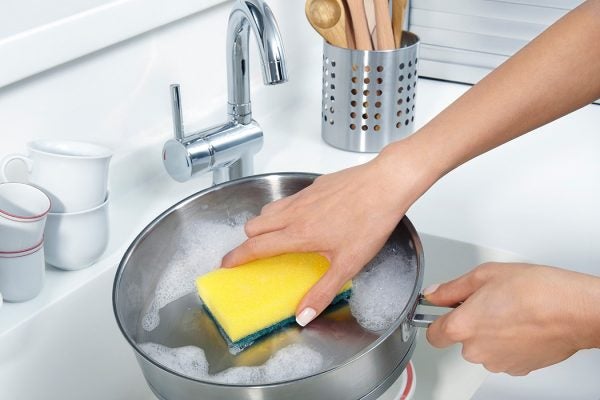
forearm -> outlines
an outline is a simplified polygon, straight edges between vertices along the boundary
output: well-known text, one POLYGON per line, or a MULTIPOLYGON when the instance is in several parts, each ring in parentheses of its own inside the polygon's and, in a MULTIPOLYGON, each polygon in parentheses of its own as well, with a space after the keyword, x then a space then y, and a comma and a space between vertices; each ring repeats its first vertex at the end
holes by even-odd
POLYGON ((419 154, 421 159, 431 171, 429 184, 463 163, 487 151, 581 107, 600 97, 600 0, 589 0, 564 17, 506 62, 477 84, 407 140, 387 147, 383 153, 392 155, 397 152, 406 151, 406 142, 410 142, 410 148, 419 154))
POLYGON ((577 312, 578 318, 575 326, 571 327, 573 331, 580 335, 582 340, 579 349, 595 348, 600 349, 600 277, 581 274, 581 279, 585 281, 579 294, 579 300, 573 305, 577 312))

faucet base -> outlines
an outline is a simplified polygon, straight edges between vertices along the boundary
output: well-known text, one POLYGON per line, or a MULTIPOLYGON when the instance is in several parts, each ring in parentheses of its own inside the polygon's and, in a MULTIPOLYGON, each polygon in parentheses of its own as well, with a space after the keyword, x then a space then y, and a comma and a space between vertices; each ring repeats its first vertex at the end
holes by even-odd
POLYGON ((256 121, 252 120, 247 125, 239 124, 233 121, 187 136, 182 140, 172 139, 166 142, 163 148, 163 162, 166 170, 174 179, 180 182, 188 181, 193 174, 214 171, 213 183, 217 184, 231 179, 235 179, 253 174, 253 155, 262 148, 263 138, 263 131, 256 121))

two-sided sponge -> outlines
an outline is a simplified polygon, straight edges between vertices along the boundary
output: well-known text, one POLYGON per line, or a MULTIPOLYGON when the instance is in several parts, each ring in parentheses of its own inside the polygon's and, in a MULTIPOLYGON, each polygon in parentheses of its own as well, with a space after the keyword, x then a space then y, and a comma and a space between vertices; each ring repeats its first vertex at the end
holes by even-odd
MULTIPOLYGON (((329 267, 329 262, 325 257, 315 253, 291 253, 254 261, 231 269, 218 269, 197 278, 196 283, 199 295, 205 307, 217 324, 229 345, 243 349, 260 337, 293 322, 296 308, 302 298, 308 291, 323 275, 329 267)), ((331 304, 350 297, 351 282, 347 282, 331 304)))

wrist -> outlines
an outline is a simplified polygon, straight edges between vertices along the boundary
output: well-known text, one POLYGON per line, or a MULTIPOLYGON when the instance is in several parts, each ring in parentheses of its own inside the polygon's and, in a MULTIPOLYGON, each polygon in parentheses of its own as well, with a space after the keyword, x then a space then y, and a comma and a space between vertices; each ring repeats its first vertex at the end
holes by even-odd
POLYGON ((589 276, 589 290, 587 298, 587 302, 584 304, 582 312, 582 324, 586 332, 588 332, 588 340, 584 347, 585 348, 595 348, 600 349, 600 277, 589 276))
POLYGON ((578 284, 573 284, 566 280, 567 287, 571 286, 574 290, 564 302, 570 307, 565 312, 572 317, 564 320, 565 324, 564 329, 572 336, 575 343, 576 350, 600 348, 600 278, 591 275, 574 272, 570 272, 577 278, 571 282, 578 284))
POLYGON ((394 172, 397 175, 402 172, 404 180, 408 179, 412 181, 413 185, 424 192, 445 174, 444 168, 433 150, 422 138, 413 135, 402 140, 391 143, 385 147, 374 161, 378 163, 388 171, 394 172))
MULTIPOLYGON (((376 174, 381 178, 381 182, 385 184, 385 190, 392 198, 401 199, 405 202, 408 201, 407 208, 435 183, 441 176, 427 158, 426 154, 407 138, 389 145, 384 148, 376 158, 371 161, 371 163, 377 171, 376 174)), ((406 212, 405 208, 402 213, 406 212)))

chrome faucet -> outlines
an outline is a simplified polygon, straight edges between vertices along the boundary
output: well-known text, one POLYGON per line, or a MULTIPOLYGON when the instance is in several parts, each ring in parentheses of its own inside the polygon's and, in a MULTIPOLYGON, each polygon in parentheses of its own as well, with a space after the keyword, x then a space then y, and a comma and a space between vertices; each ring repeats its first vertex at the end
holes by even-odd
POLYGON ((167 171, 173 179, 183 182, 191 178, 194 174, 213 171, 213 183, 217 184, 229 180, 253 174, 253 156, 262 148, 263 132, 258 123, 252 119, 250 96, 249 67, 249 32, 253 31, 257 39, 263 67, 264 82, 269 85, 287 82, 287 70, 281 37, 273 13, 263 0, 236 0, 229 17, 226 46, 227 56, 228 100, 227 112, 229 117, 226 123, 205 130, 188 134, 184 132, 179 84, 171 84, 171 100, 175 138, 166 142, 163 148, 163 162, 167 171))

